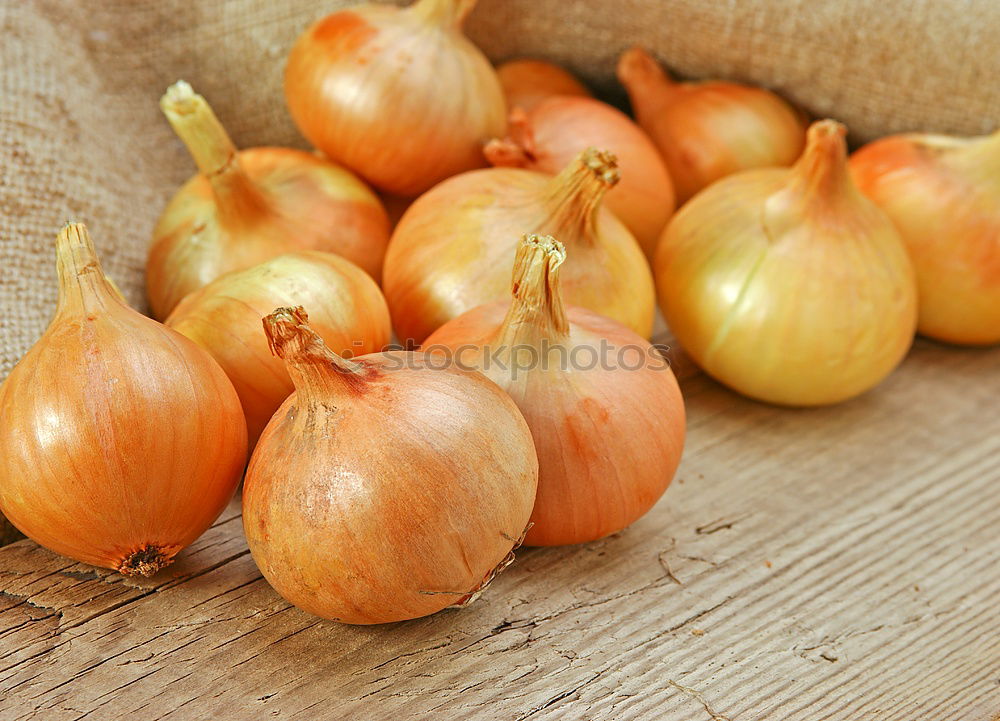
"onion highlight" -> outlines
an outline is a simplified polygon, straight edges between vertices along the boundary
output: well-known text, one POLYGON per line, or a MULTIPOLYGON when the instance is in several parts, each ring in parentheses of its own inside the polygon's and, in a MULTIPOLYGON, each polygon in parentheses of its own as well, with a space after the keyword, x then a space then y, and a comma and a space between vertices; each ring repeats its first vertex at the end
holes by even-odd
POLYGON ((678 203, 683 203, 713 182, 733 173, 758 167, 789 166, 800 156, 805 143, 805 117, 777 95, 762 88, 724 81, 679 83, 674 81, 650 55, 640 48, 633 48, 622 55, 617 68, 618 77, 628 92, 636 119, 657 145, 665 160, 675 187, 678 203))
POLYGON ((704 370, 725 384, 753 398, 786 405, 809 406, 840 402, 872 388, 898 365, 911 344, 916 322, 916 289, 913 269, 899 236, 888 217, 858 191, 847 170, 844 126, 826 119, 811 125, 806 151, 792 169, 757 169, 735 174, 712 185, 685 205, 667 228, 659 248, 655 272, 662 310, 679 343, 704 370))
POLYGON ((362 355, 383 350, 391 338, 389 313, 383 296, 372 278, 355 265, 336 255, 314 251, 301 251, 282 255, 246 270, 227 274, 188 296, 177 306, 165 323, 206 349, 224 369, 239 394, 246 418, 251 449, 272 415, 293 390, 293 385, 282 361, 271 353, 260 327, 261 319, 276 307, 292 304, 308 304, 313 310, 311 328, 339 355, 362 355))
POLYGON ((452 605, 469 603, 507 563, 527 524, 535 494, 538 469, 530 432, 513 402, 496 385, 477 373, 436 365, 421 353, 393 352, 345 360, 330 351, 308 326, 302 309, 278 309, 264 320, 271 349, 284 359, 296 389, 267 426, 252 457, 243 493, 243 525, 252 554, 265 578, 289 601, 310 613, 348 623, 371 624, 421 617, 452 605))
POLYGON ((504 130, 505 102, 496 73, 484 55, 462 34, 461 25, 476 0, 418 0, 406 9, 384 4, 363 4, 337 12, 315 23, 294 44, 285 71, 285 96, 293 119, 307 139, 330 158, 351 168, 379 189, 400 196, 416 196, 443 179, 483 165, 482 144, 504 130))
POLYGON ((676 381, 665 359, 644 339, 613 320, 576 306, 563 309, 558 274, 566 255, 562 245, 551 238, 529 235, 522 240, 514 265, 511 302, 501 301, 478 307, 444 325, 428 338, 425 348, 433 352, 449 351, 461 364, 478 369, 512 396, 531 428, 539 461, 538 491, 526 541, 529 545, 573 544, 597 539, 625 528, 649 510, 666 489, 680 461, 685 432, 684 404, 676 381))
POLYGON ((528 111, 516 107, 510 113, 506 138, 491 140, 484 151, 491 165, 503 167, 520 167, 550 174, 558 173, 582 151, 589 147, 609 148, 615 153, 621 172, 621 182, 607 194, 607 205, 631 231, 648 257, 652 257, 659 237, 675 208, 674 188, 666 167, 656 147, 644 131, 622 112, 593 98, 560 96, 543 100, 528 111))
POLYGON ((147 290, 154 317, 164 319, 185 296, 230 271, 245 269, 282 253, 298 250, 319 250, 336 253, 355 263, 378 280, 389 235, 389 221, 379 199, 352 173, 310 153, 282 148, 255 148, 238 152, 205 100, 182 81, 171 87, 161 101, 162 110, 197 162, 199 171, 173 197, 156 224, 146 270, 147 290))
POLYGON ((655 307, 655 293, 650 269, 634 237, 612 213, 601 207, 604 194, 619 181, 615 155, 590 148, 579 154, 555 178, 534 172, 510 168, 483 169, 451 178, 419 198, 406 212, 395 230, 386 259, 384 287, 398 338, 419 343, 447 320, 484 303, 508 297, 509 271, 516 252, 517 240, 525 231, 558 234, 572 254, 563 274, 564 293, 570 302, 602 312, 647 337, 651 334, 655 307))
POLYGON ((874 142, 853 153, 850 164, 853 176, 862 191, 889 215, 901 234, 916 269, 919 294, 918 332, 936 339, 957 344, 982 345, 1000 343, 1000 129, 987 137, 970 138, 913 134, 888 137, 874 142))
POLYGON ((222 370, 208 354, 185 337, 129 308, 103 272, 84 225, 68 224, 58 235, 56 248, 60 298, 54 319, 39 341, 23 357, 0 388, 0 510, 21 531, 50 550, 82 562, 116 570, 122 574, 150 576, 168 564, 215 521, 236 490, 246 457, 246 426, 237 395, 222 370))

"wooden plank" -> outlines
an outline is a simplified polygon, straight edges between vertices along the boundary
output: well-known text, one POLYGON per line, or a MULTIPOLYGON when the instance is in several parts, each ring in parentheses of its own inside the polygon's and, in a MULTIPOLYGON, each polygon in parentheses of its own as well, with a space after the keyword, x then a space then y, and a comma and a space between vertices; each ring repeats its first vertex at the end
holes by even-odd
POLYGON ((392 626, 361 628, 320 621, 286 605, 259 576, 242 539, 237 505, 160 577, 136 581, 66 561, 24 540, 0 550, 0 719, 366 718, 371 719, 446 718, 546 719, 787 720, 993 721, 1000 709, 1000 471, 1000 350, 964 351, 920 341, 904 366, 877 391, 837 408, 802 411, 779 409, 743 400, 701 375, 681 372, 690 417, 688 447, 677 481, 650 514, 624 533, 583 547, 521 550, 517 562, 471 608, 392 626))

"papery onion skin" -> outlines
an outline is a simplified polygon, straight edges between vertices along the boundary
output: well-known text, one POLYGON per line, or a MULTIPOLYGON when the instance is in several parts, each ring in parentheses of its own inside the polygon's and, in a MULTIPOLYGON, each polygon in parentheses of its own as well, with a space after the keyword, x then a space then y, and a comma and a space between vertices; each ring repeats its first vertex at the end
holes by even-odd
POLYGON ((555 276, 564 251, 550 240, 530 235, 520 249, 514 279, 515 307, 505 300, 481 306, 447 323, 428 338, 424 349, 430 352, 450 351, 464 366, 477 368, 512 396, 531 428, 539 461, 538 489, 526 545, 562 545, 591 541, 621 530, 647 512, 665 491, 679 465, 685 436, 685 412, 680 390, 667 362, 648 342, 621 324, 580 307, 562 308, 555 276), (589 367, 589 358, 611 359, 589 367), (548 364, 539 361, 547 352, 548 364))
POLYGON ((249 547, 263 575, 285 599, 312 614, 348 623, 369 624, 403 620, 427 615, 475 595, 507 559, 528 524, 537 481, 537 464, 530 432, 513 402, 498 387, 477 373, 435 366, 421 353, 391 352, 342 361, 314 341, 299 309, 280 309, 264 320, 274 349, 286 358, 297 389, 268 424, 252 457, 243 492, 243 520, 249 547))
POLYGON ((0 386, 0 457, 0 509, 14 525, 38 543, 61 555, 128 575, 151 575, 171 562, 175 554, 200 536, 220 514, 236 490, 246 457, 246 428, 238 397, 222 370, 206 352, 178 333, 130 309, 104 275, 84 225, 71 223, 60 232, 57 242, 60 300, 53 322, 0 386))
POLYGON ((733 173, 752 168, 792 165, 804 148, 806 123, 803 115, 777 95, 763 88, 723 81, 680 83, 674 81, 649 54, 640 48, 633 48, 622 55, 617 68, 618 78, 628 92, 637 122, 649 135, 662 153, 673 181, 678 203, 682 204, 711 183, 733 173))
POLYGON ((558 65, 542 60, 524 58, 507 61, 497 66, 497 72, 506 100, 508 108, 520 107, 529 111, 540 102, 550 97, 564 95, 590 97, 591 93, 573 74, 558 65))
POLYGON ((271 353, 261 329, 261 319, 278 306, 307 305, 312 309, 311 326, 333 351, 341 355, 362 355, 383 350, 392 338, 388 308, 379 288, 368 274, 347 260, 332 254, 315 251, 301 251, 282 255, 246 270, 227 274, 188 296, 175 308, 165 323, 206 349, 227 373, 239 395, 247 421, 249 444, 251 449, 265 426, 280 405, 294 389, 283 362, 271 353))
POLYGON ((853 186, 846 165, 843 125, 830 121, 819 121, 810 128, 808 148, 793 169, 752 169, 718 181, 683 207, 665 231, 655 269, 662 311, 678 342, 707 373, 746 396, 778 404, 798 406, 824 405, 845 400, 874 387, 898 365, 912 342, 916 319, 916 289, 913 268, 891 220, 853 186))
POLYGON ((1000 130, 989 136, 974 138, 913 134, 888 137, 865 146, 854 153, 849 164, 856 184, 892 219, 906 244, 917 274, 919 294, 918 332, 939 340, 962 345, 988 345, 1000 342, 1000 130))
POLYGON ((182 186, 172 198, 155 226, 146 272, 147 290, 154 317, 163 320, 183 297, 230 271, 245 269, 282 253, 298 250, 318 250, 335 253, 355 262, 378 281, 390 230, 388 217, 376 195, 351 172, 311 153, 286 148, 262 147, 237 152, 205 101, 182 82, 170 88, 161 103, 169 119, 187 143, 201 171, 182 186))
POLYGON ((557 173, 586 147, 608 148, 615 153, 622 176, 621 183, 607 194, 607 205, 631 231, 648 257, 652 257, 659 237, 675 208, 674 187, 665 165, 656 147, 643 130, 618 109, 592 98, 559 96, 546 99, 528 111, 518 108, 511 109, 506 137, 489 142, 484 152, 493 166, 520 167, 550 174, 557 173))
POLYGON ((305 137, 332 159, 347 166, 381 190, 403 196, 416 196, 447 177, 485 165, 481 155, 482 143, 503 131, 506 109, 499 81, 487 58, 461 33, 461 24, 476 0, 419 0, 407 8, 373 4, 360 5, 334 13, 313 25, 294 43, 285 71, 285 96, 292 117, 305 137))
POLYGON ((613 214, 600 206, 604 191, 618 181, 612 154, 590 148, 571 161, 558 177, 520 169, 500 168, 473 171, 447 180, 416 200, 397 225, 386 258, 384 288, 399 340, 419 343, 443 323, 483 303, 509 297, 509 271, 514 259, 518 239, 525 231, 558 234, 573 255, 563 271, 562 284, 567 301, 599 311, 621 322, 647 338, 651 334, 655 308, 655 292, 650 269, 634 237, 613 214))

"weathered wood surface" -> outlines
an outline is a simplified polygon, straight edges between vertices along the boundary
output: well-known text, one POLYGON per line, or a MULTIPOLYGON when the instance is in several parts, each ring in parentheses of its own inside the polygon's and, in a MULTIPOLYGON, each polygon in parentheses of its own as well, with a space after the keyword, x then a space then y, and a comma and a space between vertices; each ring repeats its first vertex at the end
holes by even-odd
POLYGON ((651 514, 620 535, 578 548, 521 550, 517 561, 473 607, 407 623, 359 629, 319 620, 290 607, 261 579, 243 541, 237 504, 167 572, 139 582, 63 560, 24 540, 0 550, 0 719, 160 718, 552 719, 767 720, 993 721, 1000 707, 1000 350, 964 351, 920 341, 902 368, 874 393, 836 408, 802 411, 783 410, 740 399, 699 374, 681 374, 689 412, 689 442, 678 479, 651 514))

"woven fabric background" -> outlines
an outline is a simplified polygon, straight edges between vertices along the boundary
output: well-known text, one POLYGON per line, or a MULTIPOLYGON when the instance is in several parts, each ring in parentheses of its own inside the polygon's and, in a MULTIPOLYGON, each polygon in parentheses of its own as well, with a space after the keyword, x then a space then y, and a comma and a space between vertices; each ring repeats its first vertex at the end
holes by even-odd
MULTIPOLYGON (((172 192, 193 170, 193 164, 160 115, 157 100, 167 85, 182 76, 207 97, 239 145, 302 144, 284 108, 280 84, 285 55, 296 36, 313 20, 350 2, 317 0, 0 0, 0 380, 45 328, 55 304, 53 237, 67 219, 87 222, 109 273, 137 307, 144 307, 142 268, 153 223, 172 192)), ((721 76, 760 83, 780 91, 815 115, 838 117, 849 125, 856 141, 891 132, 919 129, 974 134, 1000 126, 1000 4, 994 0, 668 0, 481 0, 466 25, 470 35, 496 60, 526 54, 565 63, 613 100, 622 100, 613 80, 614 60, 623 49, 637 43, 650 48, 678 74, 694 77, 721 76)))

